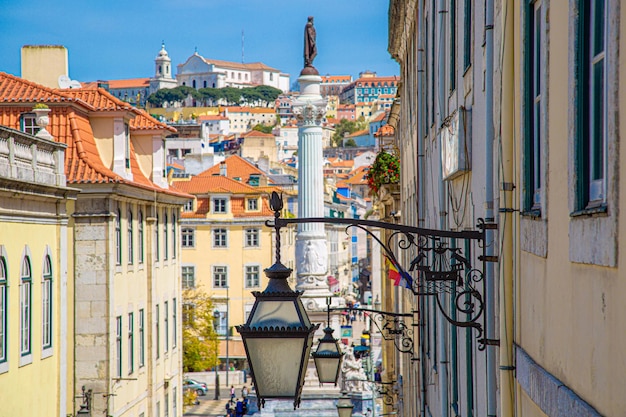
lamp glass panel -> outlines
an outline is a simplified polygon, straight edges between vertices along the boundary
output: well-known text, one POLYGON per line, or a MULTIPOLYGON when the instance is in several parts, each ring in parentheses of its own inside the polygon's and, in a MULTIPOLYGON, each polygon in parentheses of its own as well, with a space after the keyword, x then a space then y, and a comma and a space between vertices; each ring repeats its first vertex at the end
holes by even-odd
POLYGON ((300 371, 304 345, 307 339, 301 338, 246 338, 247 348, 259 396, 264 397, 294 397, 299 383, 298 379, 300 371))
POLYGON ((323 358, 315 357, 314 360, 318 375, 318 378, 321 383, 335 383, 337 379, 341 358, 323 358))
POLYGON ((302 325, 299 319, 294 301, 295 300, 283 301, 274 301, 264 300, 258 303, 249 323, 250 327, 301 327, 302 325))
POLYGON ((352 415, 353 406, 349 406, 339 407, 338 405, 338 416, 341 417, 351 417, 352 415))

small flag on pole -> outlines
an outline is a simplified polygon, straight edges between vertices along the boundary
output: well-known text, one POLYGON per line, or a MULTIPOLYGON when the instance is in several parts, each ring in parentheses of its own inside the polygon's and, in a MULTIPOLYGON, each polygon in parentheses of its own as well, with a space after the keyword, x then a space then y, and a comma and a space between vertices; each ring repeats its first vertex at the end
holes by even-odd
POLYGON ((398 265, 396 261, 391 259, 389 256, 385 255, 386 261, 388 268, 388 278, 394 281, 394 286, 399 286, 410 289, 412 288, 413 281, 411 276, 398 265))

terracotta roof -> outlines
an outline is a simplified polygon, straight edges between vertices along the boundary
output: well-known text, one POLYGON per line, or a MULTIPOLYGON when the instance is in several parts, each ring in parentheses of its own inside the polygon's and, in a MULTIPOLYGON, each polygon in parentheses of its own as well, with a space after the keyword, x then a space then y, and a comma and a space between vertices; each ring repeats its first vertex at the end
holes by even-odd
POLYGON ((138 111, 138 115, 130 121, 129 126, 131 130, 167 130, 174 133, 178 131, 174 128, 164 123, 160 122, 151 116, 145 111, 141 109, 135 109, 138 111))
POLYGON ((213 64, 217 66, 231 69, 248 70, 263 70, 275 72, 279 72, 279 70, 275 69, 264 64, 260 62, 248 63, 241 63, 219 60, 212 59, 201 57, 203 56, 197 55, 208 64, 213 64))
POLYGON ((330 163, 331 166, 334 167, 351 167, 354 165, 354 161, 352 160, 342 160, 340 161, 335 161, 330 163))
POLYGON ((150 83, 150 78, 133 78, 135 79, 112 80, 107 81, 110 89, 138 88, 149 87, 150 83))
POLYGON ((382 112, 377 115, 377 116, 370 120, 373 122, 376 122, 384 120, 386 116, 387 116, 385 112, 382 112))
MULTIPOLYGON (((22 113, 31 112, 33 101, 51 103, 49 116, 50 122, 47 129, 56 141, 67 145, 65 156, 65 169, 68 184, 121 183, 166 193, 183 196, 183 194, 158 187, 144 175, 139 166, 132 142, 130 148, 130 153, 132 180, 125 179, 103 164, 94 136, 89 118, 89 113, 99 108, 132 110, 115 102, 107 92, 100 98, 104 90, 100 89, 80 93, 81 89, 71 90, 54 90, 8 74, 0 73, 0 124, 16 129, 20 129, 20 117, 22 113)), ((135 109, 135 114, 140 113, 135 109)))
POLYGON ((393 136, 395 133, 394 129, 391 125, 387 124, 385 125, 380 127, 376 133, 373 135, 378 137, 381 136, 393 136))
POLYGON ((325 76, 321 76, 322 80, 321 82, 324 83, 333 83, 331 82, 340 83, 350 83, 352 78, 350 75, 339 75, 335 76, 327 75, 325 76))
POLYGON ((194 194, 219 193, 234 193, 257 194, 260 192, 258 188, 250 186, 240 181, 235 180, 231 178, 218 175, 212 176, 196 176, 192 177, 187 181, 177 181, 173 183, 176 188, 187 193, 194 194))
POLYGON ((0 72, 0 103, 21 103, 33 105, 36 103, 48 103, 46 104, 60 103, 79 102, 77 98, 68 95, 58 90, 49 88, 4 72, 0 72))
POLYGON ((276 137, 272 134, 270 134, 259 131, 253 130, 252 130, 241 134, 242 139, 243 138, 247 138, 251 137, 258 138, 270 138, 274 139, 276 137))
MULTIPOLYGON (((237 155, 232 155, 223 161, 226 165, 227 177, 231 179, 237 177, 241 178, 244 183, 246 183, 252 174, 261 175, 265 176, 265 173, 253 164, 237 155)), ((220 175, 220 164, 217 164, 201 173, 197 177, 220 175)))
POLYGON ((362 136, 369 135, 369 131, 367 130, 360 130, 348 135, 348 136, 345 137, 357 137, 362 136))
POLYGON ((352 185, 367 184, 367 181, 365 177, 369 171, 369 167, 366 167, 362 166, 349 173, 350 177, 350 178, 346 180, 346 183, 352 185))

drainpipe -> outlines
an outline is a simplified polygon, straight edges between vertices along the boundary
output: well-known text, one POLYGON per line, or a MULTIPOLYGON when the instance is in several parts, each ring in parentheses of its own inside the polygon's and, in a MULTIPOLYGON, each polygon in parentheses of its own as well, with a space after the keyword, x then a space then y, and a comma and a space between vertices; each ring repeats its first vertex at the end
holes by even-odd
MULTIPOLYGON (((485 175, 485 220, 488 224, 494 221, 493 201, 494 197, 493 182, 493 169, 494 165, 493 150, 494 137, 493 94, 493 38, 494 6, 493 0, 486 0, 485 9, 485 53, 486 57, 485 64, 485 175)), ((495 339, 495 295, 494 266, 493 262, 485 262, 485 339, 495 339)), ((487 401, 487 417, 495 417, 497 409, 496 402, 496 353, 494 345, 486 345, 486 379, 487 401)), ((490 229, 485 232, 485 256, 494 256, 494 249, 497 242, 497 235, 490 229)))
MULTIPOLYGON (((449 413, 448 378, 448 359, 447 355, 448 333, 448 323, 442 314, 438 322, 439 341, 438 348, 438 357, 439 361, 438 378, 440 397, 440 417, 448 417, 449 413)), ((437 75, 438 85, 438 106, 439 110, 438 125, 440 128, 447 107, 445 95, 446 89, 445 58, 445 42, 444 37, 445 31, 444 26, 445 22, 446 0, 439 0, 438 15, 439 42, 438 43, 438 71, 437 75)), ((442 163, 439 157, 439 176, 439 226, 440 230, 447 230, 446 194, 445 184, 442 178, 442 163)), ((447 299, 444 294, 441 301, 442 306, 445 310, 448 304, 447 299)), ((442 147, 441 138, 440 134, 439 150, 441 151, 442 147)))
MULTIPOLYGON (((514 413, 514 382, 513 331, 514 327, 513 298, 513 282, 514 278, 513 267, 515 257, 513 233, 514 223, 518 221, 518 217, 513 215, 511 210, 499 210, 500 222, 500 229, 503 236, 503 246, 500 262, 500 330, 500 348, 499 352, 500 364, 500 400, 502 417, 512 417, 514 413)), ((518 207, 513 190, 514 176, 514 144, 515 132, 513 120, 514 104, 514 79, 513 36, 514 32, 513 13, 513 0, 505 0, 501 13, 503 66, 501 71, 502 77, 502 96, 500 117, 501 123, 500 134, 502 167, 502 182, 504 186, 500 188, 500 195, 499 202, 503 209, 512 209, 518 207)))

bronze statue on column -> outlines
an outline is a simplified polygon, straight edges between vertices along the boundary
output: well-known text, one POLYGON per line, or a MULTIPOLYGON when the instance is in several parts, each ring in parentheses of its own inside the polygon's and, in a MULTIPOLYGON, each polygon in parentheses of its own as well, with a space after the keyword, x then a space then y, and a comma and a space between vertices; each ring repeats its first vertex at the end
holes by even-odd
POLYGON ((319 75, 318 71, 313 67, 313 61, 317 54, 316 37, 316 32, 314 26, 314 20, 313 16, 309 16, 307 22, 305 26, 304 37, 304 68, 301 73, 303 75, 319 75))

